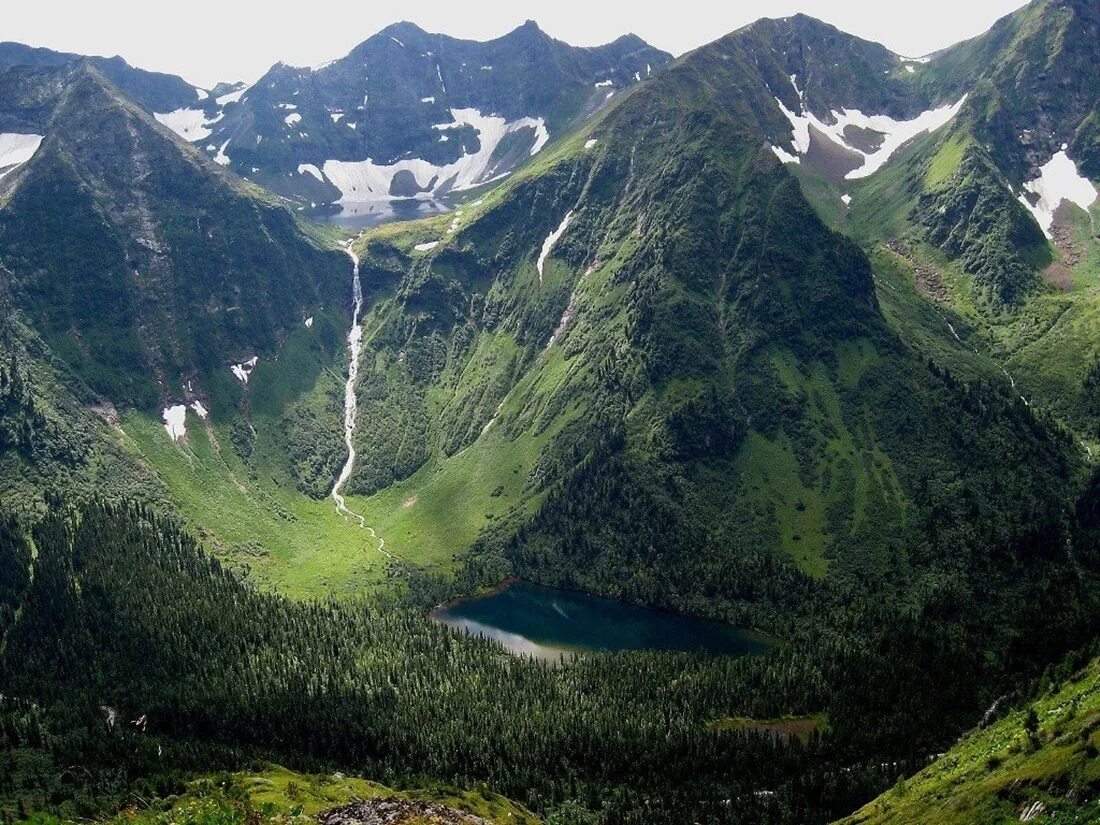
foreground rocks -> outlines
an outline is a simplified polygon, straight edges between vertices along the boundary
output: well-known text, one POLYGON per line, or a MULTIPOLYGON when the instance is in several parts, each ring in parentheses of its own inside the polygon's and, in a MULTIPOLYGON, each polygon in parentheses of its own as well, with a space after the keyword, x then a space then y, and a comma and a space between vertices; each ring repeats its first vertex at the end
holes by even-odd
POLYGON ((357 802, 318 814, 317 819, 320 825, 406 825, 483 825, 493 825, 489 820, 441 804, 398 798, 385 798, 357 802))

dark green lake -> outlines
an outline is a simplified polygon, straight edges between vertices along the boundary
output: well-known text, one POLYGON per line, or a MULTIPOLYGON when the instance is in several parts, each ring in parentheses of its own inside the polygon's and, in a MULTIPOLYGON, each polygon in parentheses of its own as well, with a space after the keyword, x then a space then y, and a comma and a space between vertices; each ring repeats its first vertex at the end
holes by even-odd
POLYGON ((741 656, 762 653, 774 646, 776 641, 762 634, 718 622, 635 606, 609 599, 517 581, 486 594, 461 600, 434 609, 432 618, 445 625, 497 640, 511 652, 551 660, 587 651, 657 650, 664 651, 695 651, 713 655, 741 656))

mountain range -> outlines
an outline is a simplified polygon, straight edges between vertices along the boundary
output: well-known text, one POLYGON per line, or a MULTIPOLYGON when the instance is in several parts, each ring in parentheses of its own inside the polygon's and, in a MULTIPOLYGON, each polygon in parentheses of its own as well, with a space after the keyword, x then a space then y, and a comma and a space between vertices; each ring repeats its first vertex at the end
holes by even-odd
MULTIPOLYGON (((272 67, 258 82, 206 89, 110 60, 0 43, 0 486, 5 501, 0 560, 13 586, 0 592, 0 691, 47 709, 60 754, 101 752, 70 731, 70 708, 107 706, 153 717, 157 743, 185 773, 201 762, 240 770, 244 759, 282 759, 303 770, 368 769, 389 784, 415 775, 508 794, 552 822, 720 821, 825 822, 889 792, 850 821, 1000 821, 1039 801, 1044 815, 1079 816, 1096 782, 1086 765, 1094 723, 1055 728, 1055 704, 1090 714, 1098 572, 1096 449, 1100 448, 1099 9, 1087 0, 1034 0, 978 37, 926 56, 906 57, 804 15, 755 22, 675 60, 630 34, 600 48, 572 48, 529 24, 482 44, 393 24, 323 68, 272 67), (752 627, 786 640, 777 653, 728 661, 647 653, 585 658, 557 670, 509 661, 487 643, 457 641, 424 619, 425 608, 514 578, 752 627), (338 218, 366 203, 430 216, 348 232, 338 218), (1066 735, 1077 742, 1042 793, 1009 782, 1041 764, 1066 735), (998 698, 1021 712, 973 735, 906 784, 998 698), (925 810, 961 759, 970 766, 949 815, 925 810), (511 680, 520 702, 507 710, 477 687, 511 680), (994 803, 972 788, 984 772, 1006 779, 994 803), (1007 738, 1021 737, 1021 752, 991 756, 1007 738), (317 702, 309 711, 288 704, 305 691, 317 702)), ((149 742, 123 739, 128 777, 159 776, 149 742)), ((50 792, 62 800, 76 781, 61 775, 50 792)), ((49 759, 13 732, 29 762, 49 759)), ((5 709, 21 732, 30 710, 5 709)))

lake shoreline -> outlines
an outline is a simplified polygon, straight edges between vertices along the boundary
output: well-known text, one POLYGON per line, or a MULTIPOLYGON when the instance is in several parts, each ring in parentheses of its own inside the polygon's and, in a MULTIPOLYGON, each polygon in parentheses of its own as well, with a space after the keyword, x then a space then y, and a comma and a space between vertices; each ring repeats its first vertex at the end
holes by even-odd
POLYGON ((758 630, 740 627, 723 621, 620 601, 606 596, 538 584, 512 576, 476 594, 458 597, 435 606, 427 615, 433 621, 472 635, 496 639, 510 652, 531 655, 534 650, 541 659, 548 655, 647 650, 694 653, 715 656, 757 655, 782 645, 782 640, 758 630))

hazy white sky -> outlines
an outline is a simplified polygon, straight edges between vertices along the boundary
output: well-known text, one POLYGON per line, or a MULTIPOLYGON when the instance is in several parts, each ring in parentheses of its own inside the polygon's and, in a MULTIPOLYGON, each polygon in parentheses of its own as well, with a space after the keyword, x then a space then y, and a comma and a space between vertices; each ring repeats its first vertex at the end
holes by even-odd
POLYGON ((193 83, 208 87, 220 80, 254 80, 278 60, 294 65, 314 65, 340 56, 390 22, 409 20, 430 31, 474 39, 487 39, 501 35, 530 18, 555 37, 577 45, 598 45, 630 31, 677 56, 761 17, 782 17, 801 11, 827 21, 851 33, 882 43, 902 55, 918 56, 982 32, 999 17, 1025 4, 1022 0, 923 0, 903 3, 878 0, 671 0, 664 2, 600 2, 596 0, 416 0, 319 0, 289 3, 284 0, 227 0, 187 4, 174 0, 49 0, 35 3, 10 3, 4 12, 0 38, 79 53, 122 56, 135 66, 182 75, 193 83))

